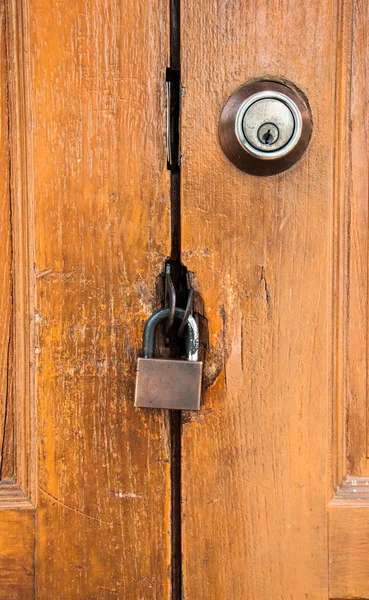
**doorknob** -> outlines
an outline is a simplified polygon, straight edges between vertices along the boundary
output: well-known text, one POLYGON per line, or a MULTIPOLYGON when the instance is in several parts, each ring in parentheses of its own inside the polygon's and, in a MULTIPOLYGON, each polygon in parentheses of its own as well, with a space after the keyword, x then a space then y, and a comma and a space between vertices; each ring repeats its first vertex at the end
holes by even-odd
POLYGON ((265 80, 251 80, 236 90, 227 101, 222 111, 219 124, 219 136, 221 147, 228 158, 236 167, 250 174, 262 176, 273 175, 284 171, 289 168, 301 158, 308 146, 310 140, 312 129, 311 111, 306 97, 297 87, 290 83, 265 80))

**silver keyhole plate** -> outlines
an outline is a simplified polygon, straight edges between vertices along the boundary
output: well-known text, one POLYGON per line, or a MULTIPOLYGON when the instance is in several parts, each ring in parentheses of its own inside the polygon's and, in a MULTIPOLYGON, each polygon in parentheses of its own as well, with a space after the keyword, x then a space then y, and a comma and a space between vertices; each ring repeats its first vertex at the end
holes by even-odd
POLYGON ((269 160, 279 158, 289 153, 297 144, 301 136, 302 128, 302 116, 295 102, 285 94, 275 91, 266 90, 254 94, 247 98, 238 110, 235 121, 235 132, 239 143, 247 149, 253 155, 263 160, 269 160), (272 144, 265 144, 258 135, 259 129, 266 124, 272 124, 278 131, 278 136, 272 144))

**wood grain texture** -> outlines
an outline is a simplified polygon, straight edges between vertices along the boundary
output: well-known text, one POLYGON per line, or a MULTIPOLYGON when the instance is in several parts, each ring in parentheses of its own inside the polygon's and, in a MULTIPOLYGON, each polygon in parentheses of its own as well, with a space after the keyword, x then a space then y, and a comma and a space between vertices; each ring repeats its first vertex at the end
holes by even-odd
POLYGON ((183 426, 183 541, 184 591, 186 600, 201 598, 263 600, 328 599, 326 489, 330 394, 331 295, 332 283, 331 265, 334 161, 335 88, 338 7, 336 2, 283 1, 278 3, 211 0, 182 0, 182 82, 184 86, 182 120, 183 182, 182 186, 183 258, 189 270, 194 271, 209 327, 210 346, 205 363, 205 381, 209 386, 201 416, 186 416, 183 426), (263 179, 245 175, 232 166, 221 152, 217 137, 218 120, 223 103, 238 86, 255 76, 272 76, 290 79, 306 93, 312 107, 314 127, 310 148, 300 163, 284 175, 263 179))
POLYGON ((0 254, 1 258, 0 271, 0 312, 1 316, 0 327, 0 479, 11 479, 14 475, 13 397, 12 340, 12 323, 13 313, 12 290, 12 251, 11 228, 11 212, 9 186, 8 118, 7 99, 7 77, 5 27, 5 12, 4 3, 0 2, 0 179, 1 183, 0 194, 0 254))
POLYGON ((330 446, 331 451, 328 457, 328 465, 327 494, 329 499, 342 484, 347 474, 347 424, 348 420, 347 405, 348 388, 347 365, 348 354, 347 347, 348 336, 347 332, 349 292, 349 240, 351 169, 351 84, 353 33, 353 1, 345 0, 340 2, 337 18, 337 33, 338 41, 337 48, 336 81, 336 117, 334 131, 334 179, 332 235, 332 279, 333 283, 332 310, 332 404, 329 419, 331 423, 330 446))
MULTIPOLYGON (((14 251, 14 221, 17 220, 19 225, 18 213, 13 204, 11 194, 10 163, 12 156, 10 114, 16 107, 9 105, 9 72, 10 66, 7 30, 7 12, 2 1, 0 7, 0 166, 1 180, 0 203, 0 248, 1 256, 0 281, 0 444, 1 451, 0 464, 1 481, 0 486, 0 597, 9 600, 31 600, 34 596, 35 515, 33 506, 26 494, 13 480, 17 475, 21 481, 23 476, 18 470, 17 452, 27 456, 27 449, 25 445, 14 443, 19 440, 16 431, 15 412, 19 414, 22 422, 27 421, 28 427, 27 437, 31 434, 23 402, 15 403, 16 380, 22 380, 23 374, 29 371, 29 363, 20 362, 21 371, 16 371, 14 351, 17 346, 14 339, 15 325, 21 324, 16 314, 18 303, 14 302, 15 293, 14 288, 15 270, 14 251)), ((26 268, 26 264, 22 263, 22 271, 26 268)))
POLYGON ((30 86, 26 64, 27 17, 24 13, 24 5, 16 0, 7 0, 6 7, 7 88, 9 120, 10 187, 11 203, 12 248, 13 314, 13 363, 14 379, 12 387, 14 398, 14 450, 15 476, 17 484, 33 505, 36 500, 36 447, 34 385, 34 291, 33 199, 30 181, 32 162, 29 151, 30 122, 28 97, 30 86))
POLYGON ((33 598, 34 584, 34 513, 32 510, 20 511, 15 510, 11 511, 6 511, 0 510, 0 597, 7 600, 30 600, 33 598))
POLYGON ((349 200, 347 220, 347 271, 346 275, 347 319, 347 357, 346 368, 347 378, 346 401, 347 420, 346 441, 346 473, 356 476, 369 476, 368 448, 369 386, 368 380, 369 350, 369 332, 368 328, 369 310, 369 222, 368 214, 369 202, 369 168, 368 164, 369 156, 368 131, 362 124, 368 122, 369 113, 368 109, 369 95, 368 70, 369 58, 369 8, 366 2, 359 0, 354 3, 353 15, 350 120, 351 133, 349 151, 349 200))
POLYGON ((335 480, 335 493, 329 505, 329 598, 334 599, 356 599, 361 600, 369 598, 368 543, 369 535, 368 424, 368 300, 369 296, 368 277, 369 270, 368 257, 368 204, 368 143, 367 128, 362 129, 362 122, 367 123, 369 90, 367 82, 368 52, 368 29, 369 15, 367 3, 360 1, 352 3, 347 1, 343 5, 341 24, 341 35, 348 38, 346 58, 342 61, 341 80, 343 107, 339 127, 341 166, 336 172, 337 188, 340 192, 337 223, 338 241, 334 267, 338 274, 335 294, 338 299, 337 339, 338 343, 336 411, 334 415, 334 426, 336 430, 333 459, 338 468, 335 480))
POLYGON ((169 251, 169 199, 165 149, 165 68, 167 64, 167 3, 161 0, 157 3, 97 0, 67 2, 67 6, 42 0, 29 0, 25 5, 28 24, 26 28, 27 70, 30 83, 29 106, 31 121, 29 177, 35 212, 36 339, 35 346, 37 410, 39 444, 38 465, 39 515, 37 522, 37 599, 128 598, 169 599, 170 579, 169 466, 167 425, 163 413, 136 410, 133 405, 136 359, 140 349, 143 324, 153 307, 156 278, 169 251))
POLYGON ((329 543, 330 547, 329 566, 330 581, 329 592, 329 598, 336 599, 350 599, 365 600, 369 598, 369 507, 358 507, 345 506, 331 508, 329 515, 329 543))

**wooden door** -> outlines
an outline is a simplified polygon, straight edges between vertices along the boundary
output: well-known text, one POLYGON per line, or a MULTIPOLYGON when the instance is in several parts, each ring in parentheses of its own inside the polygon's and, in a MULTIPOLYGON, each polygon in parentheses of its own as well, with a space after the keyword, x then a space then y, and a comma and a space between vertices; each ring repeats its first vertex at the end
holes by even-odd
POLYGON ((0 429, 4 433, 0 496, 0 599, 47 599, 170 598, 170 473, 167 413, 135 411, 133 404, 136 357, 140 348, 143 323, 154 307, 155 282, 170 248, 169 213, 169 174, 166 169, 165 126, 165 72, 168 62, 168 2, 153 3, 103 0, 58 2, 9 0, 1 3, 1 137, 2 201, 1 246, 3 254, 2 294, 1 395, 3 404, 0 429), (8 283, 11 259, 14 272, 13 291, 8 283), (12 259, 9 230, 13 224, 12 259), (7 157, 7 135, 10 149, 7 157))
POLYGON ((368 430, 369 198, 368 104, 369 10, 365 0, 290 1, 208 0, 64 0, 1 0, 0 9, 0 163, 1 174, 0 381, 0 599, 49 600, 96 599, 161 600, 369 600, 369 434, 368 430), (182 262, 191 272, 204 368, 202 409, 199 413, 177 413, 133 408, 135 371, 145 319, 165 301, 159 280, 167 258, 182 262), (221 152, 217 132, 220 111, 231 92, 252 77, 291 79, 307 96, 313 113, 313 135, 306 155, 292 169, 274 177, 254 177, 237 170, 221 152), (170 65, 181 78, 181 167, 167 170, 166 71, 170 65))
POLYGON ((183 584, 186 600, 198 598, 272 600, 369 599, 368 340, 368 112, 369 16, 367 2, 359 0, 244 2, 182 0, 182 82, 184 89, 182 111, 182 218, 183 260, 195 275, 210 333, 206 367, 208 389, 201 416, 189 416, 183 425, 183 584), (283 174, 265 179, 242 174, 227 161, 217 141, 217 123, 223 103, 236 88, 250 78, 264 76, 287 78, 299 86, 309 99, 313 115, 313 134, 308 152, 299 164, 283 174))

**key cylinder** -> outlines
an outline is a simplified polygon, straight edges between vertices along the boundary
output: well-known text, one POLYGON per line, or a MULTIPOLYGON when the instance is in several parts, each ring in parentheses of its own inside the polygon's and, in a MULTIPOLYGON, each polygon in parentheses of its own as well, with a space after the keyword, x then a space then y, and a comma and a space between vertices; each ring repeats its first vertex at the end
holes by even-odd
POLYGON ((259 79, 247 82, 239 88, 229 97, 222 110, 219 123, 219 141, 224 152, 231 162, 240 169, 253 175, 268 176, 280 173, 291 167, 302 157, 308 146, 312 131, 312 120, 310 107, 304 94, 293 83, 259 79))
POLYGON ((245 111, 242 124, 242 131, 247 141, 253 148, 262 152, 274 152, 284 148, 291 139, 295 129, 296 125, 294 116, 291 110, 282 100, 273 98, 262 98, 252 103, 245 111))

